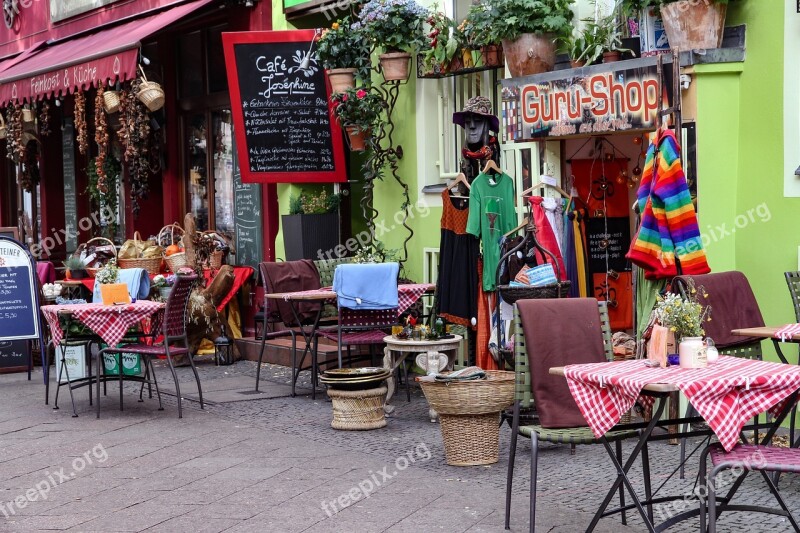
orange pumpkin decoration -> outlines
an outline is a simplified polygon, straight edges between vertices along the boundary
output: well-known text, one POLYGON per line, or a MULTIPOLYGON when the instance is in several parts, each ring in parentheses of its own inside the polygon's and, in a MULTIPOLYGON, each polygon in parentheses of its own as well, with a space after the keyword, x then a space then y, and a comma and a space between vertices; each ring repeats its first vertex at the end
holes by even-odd
POLYGON ((174 254, 182 252, 182 250, 178 245, 174 244, 172 244, 167 247, 165 251, 165 256, 170 256, 174 254))

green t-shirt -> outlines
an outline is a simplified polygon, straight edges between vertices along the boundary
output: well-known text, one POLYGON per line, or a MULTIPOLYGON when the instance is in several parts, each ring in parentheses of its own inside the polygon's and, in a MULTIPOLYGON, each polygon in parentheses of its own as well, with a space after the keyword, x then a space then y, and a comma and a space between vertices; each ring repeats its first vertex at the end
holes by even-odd
POLYGON ((483 257, 483 279, 482 283, 484 291, 494 291, 497 266, 500 258, 500 242, 504 234, 514 228, 516 224, 515 199, 513 182, 512 178, 505 174, 494 176, 487 174, 479 174, 472 182, 470 192, 470 206, 466 232, 482 239, 483 257))

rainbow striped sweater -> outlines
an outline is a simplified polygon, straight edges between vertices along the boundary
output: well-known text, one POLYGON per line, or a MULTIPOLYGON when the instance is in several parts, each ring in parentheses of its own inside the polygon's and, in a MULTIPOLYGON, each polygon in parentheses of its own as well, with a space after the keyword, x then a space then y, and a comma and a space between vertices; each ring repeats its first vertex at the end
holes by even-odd
POLYGON ((666 130, 659 136, 656 144, 651 142, 637 195, 641 219, 641 225, 626 257, 645 270, 646 278, 668 278, 677 275, 676 258, 680 262, 682 273, 694 275, 710 272, 699 230, 696 212, 693 205, 681 163, 679 145, 672 130, 666 130), (656 160, 659 167, 655 173, 656 160))

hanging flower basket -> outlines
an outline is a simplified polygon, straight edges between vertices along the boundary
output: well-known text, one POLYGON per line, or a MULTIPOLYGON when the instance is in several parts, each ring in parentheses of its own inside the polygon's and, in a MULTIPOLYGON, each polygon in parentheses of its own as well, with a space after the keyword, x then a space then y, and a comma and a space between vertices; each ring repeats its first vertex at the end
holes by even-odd
POLYGON ((410 70, 411 54, 404 52, 390 52, 379 55, 379 57, 384 79, 387 81, 402 81, 407 80, 410 74, 410 70))
POLYGON ((337 68, 327 70, 328 77, 330 81, 332 93, 341 93, 345 91, 349 88, 355 88, 355 78, 356 68, 337 68))
POLYGON ((356 126, 346 126, 346 130, 348 137, 348 141, 351 151, 360 152, 366 150, 366 140, 369 133, 368 131, 360 130, 360 132, 356 126))

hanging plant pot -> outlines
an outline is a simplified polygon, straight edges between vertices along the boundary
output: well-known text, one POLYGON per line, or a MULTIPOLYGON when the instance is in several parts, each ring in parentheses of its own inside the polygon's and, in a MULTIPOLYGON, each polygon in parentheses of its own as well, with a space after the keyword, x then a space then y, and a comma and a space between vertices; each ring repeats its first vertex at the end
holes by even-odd
POLYGON ((400 81, 407 80, 410 74, 410 68, 411 54, 403 52, 387 52, 379 56, 384 79, 387 81, 400 81))
POLYGON ((498 45, 489 45, 481 48, 481 51, 484 58, 484 62, 487 67, 495 67, 500 64, 499 60, 498 45))
POLYGON ((368 131, 360 130, 354 126, 346 126, 346 130, 348 137, 348 141, 351 151, 360 152, 366 150, 366 139, 368 135, 368 131))
POLYGON ((611 51, 603 52, 603 63, 610 63, 619 61, 621 56, 619 50, 615 50, 611 51))
POLYGON ((721 47, 726 15, 727 3, 713 2, 678 2, 667 4, 661 7, 661 12, 664 26, 671 49, 677 51, 687 51, 695 49, 712 49, 721 47))
POLYGON ((355 88, 355 76, 356 68, 339 68, 337 69, 330 69, 326 71, 330 81, 332 93, 340 93, 344 92, 349 88, 355 88))
POLYGON ((113 114, 119 112, 120 108, 120 99, 118 91, 112 90, 107 90, 103 92, 103 101, 104 109, 107 114, 113 114))
POLYGON ((555 65, 556 57, 556 47, 554 34, 524 34, 514 41, 503 40, 503 48, 508 68, 513 77, 519 77, 552 71, 555 65))

